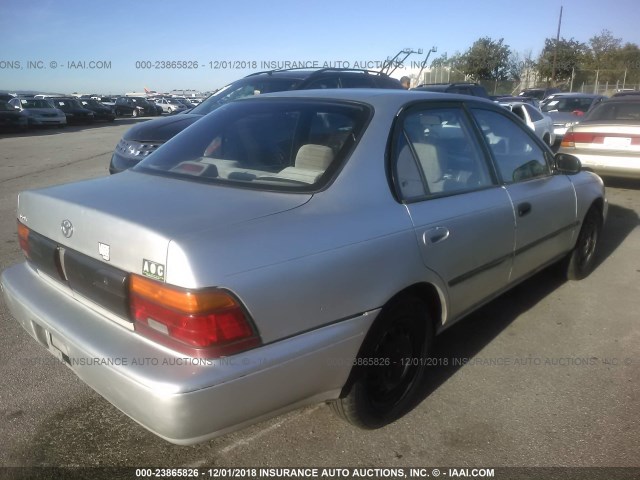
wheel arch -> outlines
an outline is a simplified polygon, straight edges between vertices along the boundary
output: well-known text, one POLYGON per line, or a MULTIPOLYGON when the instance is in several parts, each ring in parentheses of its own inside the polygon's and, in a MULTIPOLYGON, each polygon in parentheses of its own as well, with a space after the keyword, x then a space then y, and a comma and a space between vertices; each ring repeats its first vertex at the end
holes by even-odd
POLYGON ((385 305, 397 300, 403 296, 407 295, 416 297, 423 301, 427 307, 429 316, 432 322, 431 326, 435 335, 443 323, 446 315, 446 304, 444 301, 444 295, 434 284, 426 282, 420 282, 409 286, 398 292, 387 301, 385 305))
MULTIPOLYGON (((425 303, 431 324, 430 327, 433 335, 435 335, 443 324, 446 313, 446 304, 444 300, 444 295, 438 287, 431 283, 427 282, 419 282, 408 286, 395 293, 383 304, 381 310, 394 303, 401 301, 402 297, 408 296, 417 298, 425 303)), ((364 337, 356 358, 360 356, 368 341, 370 332, 374 329, 374 325, 380 320, 380 314, 369 327, 364 337)), ((356 374, 355 369, 352 369, 346 382, 342 389, 341 395, 348 391, 354 383, 356 374)))

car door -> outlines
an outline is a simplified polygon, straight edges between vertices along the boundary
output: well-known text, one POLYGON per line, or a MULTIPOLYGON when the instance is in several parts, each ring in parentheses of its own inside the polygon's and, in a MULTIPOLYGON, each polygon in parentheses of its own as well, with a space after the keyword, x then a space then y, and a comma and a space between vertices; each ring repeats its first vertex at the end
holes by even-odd
POLYGON ((509 281, 516 281, 526 275, 558 259, 571 248, 577 226, 576 218, 576 195, 571 181, 564 175, 554 174, 552 167, 553 158, 551 152, 537 141, 527 129, 501 112, 490 109, 475 107, 471 110, 489 147, 499 175, 511 200, 516 221, 516 235, 513 266, 509 281))
POLYGON ((447 287, 449 302, 449 317, 459 316, 507 285, 515 239, 513 208, 505 189, 498 185, 497 177, 481 147, 471 121, 460 102, 435 107, 424 105, 415 106, 400 115, 394 134, 393 163, 394 182, 400 199, 405 204, 414 226, 417 241, 425 266, 437 273, 447 287))

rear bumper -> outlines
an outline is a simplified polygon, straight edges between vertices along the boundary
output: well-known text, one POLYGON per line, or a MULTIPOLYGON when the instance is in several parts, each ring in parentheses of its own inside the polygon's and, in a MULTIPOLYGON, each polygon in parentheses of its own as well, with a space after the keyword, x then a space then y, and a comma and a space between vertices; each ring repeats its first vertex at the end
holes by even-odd
POLYGON ((29 334, 74 371, 77 376, 131 418, 162 438, 177 444, 192 444, 232 431, 260 420, 303 405, 336 398, 347 379, 352 363, 367 331, 378 311, 369 312, 353 318, 240 354, 216 360, 193 359, 159 346, 106 318, 44 279, 27 264, 20 264, 3 271, 0 281, 5 300, 12 314, 29 334))
MULTIPOLYGON (((572 154, 579 158, 584 169, 591 171, 603 176, 611 176, 627 178, 640 178, 640 158, 636 156, 613 156, 604 154, 594 155, 576 152, 572 154)), ((566 153, 572 153, 568 150, 566 150, 566 153)))

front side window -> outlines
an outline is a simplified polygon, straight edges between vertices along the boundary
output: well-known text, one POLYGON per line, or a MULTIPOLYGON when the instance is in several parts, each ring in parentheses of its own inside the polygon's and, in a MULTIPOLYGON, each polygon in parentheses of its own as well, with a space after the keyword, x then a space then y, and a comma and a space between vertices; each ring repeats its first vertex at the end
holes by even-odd
POLYGON ((226 105, 170 140, 134 169, 140 171, 191 180, 273 190, 310 191, 316 190, 326 183, 348 155, 363 132, 370 114, 369 106, 325 101, 287 100, 271 100, 261 101, 248 99, 226 105))
POLYGON ((501 176, 505 183, 511 183, 523 181, 538 177, 549 175, 551 171, 546 159, 545 152, 527 132, 524 126, 520 125, 503 115, 490 110, 472 109, 473 113, 491 150, 501 176))
POLYGON ((409 112, 402 119, 394 145, 395 165, 395 179, 400 192, 400 197, 406 200, 412 200, 429 195, 448 194, 472 190, 493 185, 493 181, 483 154, 474 138, 471 128, 461 108, 436 108, 418 109, 409 112))

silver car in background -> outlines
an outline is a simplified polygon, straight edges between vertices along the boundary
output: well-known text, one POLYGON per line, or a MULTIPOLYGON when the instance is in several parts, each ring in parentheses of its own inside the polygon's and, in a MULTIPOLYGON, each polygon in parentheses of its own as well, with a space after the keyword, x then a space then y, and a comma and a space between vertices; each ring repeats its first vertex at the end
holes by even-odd
POLYGON ((4 270, 0 280, 8 308, 27 332, 91 387, 140 424, 168 441, 183 445, 202 441, 309 403, 329 401, 338 415, 363 428, 379 428, 397 419, 415 405, 435 336, 480 306, 545 267, 559 261, 569 279, 581 279, 590 273, 607 208, 603 183, 596 174, 580 171, 579 160, 569 155, 556 155, 521 122, 499 105, 477 97, 408 91, 343 89, 298 91, 256 96, 226 104, 171 139, 133 169, 118 175, 20 193, 17 212, 19 241, 27 261, 4 270))
POLYGON ((63 128, 67 123, 66 115, 62 110, 55 108, 51 102, 45 99, 27 98, 15 98, 9 101, 10 105, 19 110, 28 117, 28 124, 31 126, 39 126, 54 125, 63 128))
POLYGON ((606 96, 594 94, 574 93, 557 93, 550 96, 541 103, 541 110, 552 118, 554 126, 554 131, 557 139, 561 140, 568 128, 579 123, 587 112, 592 108, 607 98, 606 96))
POLYGON ((560 152, 574 155, 579 158, 585 168, 602 175, 640 179, 640 96, 633 96, 629 95, 612 98, 601 103, 588 113, 580 123, 571 127, 565 135, 560 147, 560 152))

